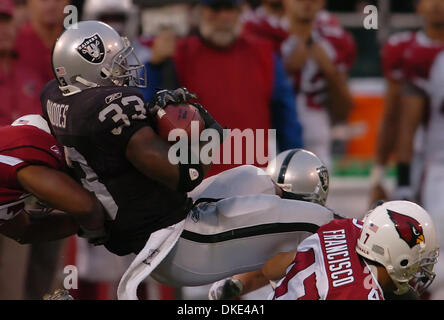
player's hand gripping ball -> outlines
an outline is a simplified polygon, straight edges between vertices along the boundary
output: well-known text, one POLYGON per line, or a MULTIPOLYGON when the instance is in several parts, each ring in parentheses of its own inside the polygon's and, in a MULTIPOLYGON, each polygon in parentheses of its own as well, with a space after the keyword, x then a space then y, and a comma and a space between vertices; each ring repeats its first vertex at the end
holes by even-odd
MULTIPOLYGON (((168 141, 168 137, 171 130, 176 129, 183 129, 186 133, 188 135, 188 139, 191 139, 191 133, 192 127, 193 127, 199 130, 197 132, 199 135, 204 128, 205 124, 202 118, 198 109, 194 106, 190 104, 183 104, 179 105, 169 105, 164 108, 158 110, 156 115, 157 119, 157 130, 160 137, 166 141, 168 141)), ((172 143, 176 142, 178 140, 173 140, 172 143)))

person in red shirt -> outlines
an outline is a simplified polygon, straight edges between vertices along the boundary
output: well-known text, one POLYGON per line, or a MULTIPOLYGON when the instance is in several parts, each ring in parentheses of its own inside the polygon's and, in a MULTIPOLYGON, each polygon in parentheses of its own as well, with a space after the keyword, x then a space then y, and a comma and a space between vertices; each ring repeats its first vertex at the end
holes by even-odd
POLYGON ((288 23, 289 37, 283 42, 281 50, 286 71, 292 78, 297 97, 298 114, 302 123, 305 148, 317 154, 329 168, 331 161, 332 126, 344 124, 354 103, 353 97, 347 83, 348 74, 356 58, 356 47, 352 36, 339 25, 335 19, 323 11, 325 0, 284 0, 283 2, 288 23))
MULTIPOLYGON (((241 8, 242 0, 201 0, 201 10, 199 30, 199 35, 193 35, 179 41, 174 58, 174 62, 180 86, 184 86, 197 94, 199 98, 218 122, 230 129, 241 129, 264 130, 275 128, 277 139, 278 149, 282 151, 302 147, 301 129, 297 116, 295 104, 294 93, 284 71, 281 60, 275 53, 271 44, 267 41, 242 33, 241 8)), ((244 163, 244 158, 241 163, 236 164, 233 155, 227 165, 225 154, 219 158, 221 164, 214 164, 209 174, 212 175, 244 163)), ((262 167, 267 164, 256 162, 252 163, 262 167)))
POLYGON ((435 225, 427 212, 416 204, 406 201, 391 201, 378 206, 367 214, 362 222, 355 219, 343 219, 335 220, 321 227, 317 233, 304 240, 298 247, 297 252, 282 254, 268 261, 261 270, 271 280, 281 279, 270 298, 274 300, 383 300, 388 298, 395 299, 403 295, 412 298, 416 295, 405 295, 410 292, 419 293, 434 281, 433 265, 437 262, 438 250, 435 225))
POLYGON ((35 71, 41 78, 44 84, 38 89, 41 90, 43 85, 54 78, 51 66, 51 53, 53 45, 60 34, 63 30, 64 12, 64 7, 70 4, 70 0, 28 0, 27 4, 29 17, 29 22, 22 26, 18 34, 16 45, 16 49, 20 57, 21 63, 35 71))
POLYGON ((0 95, 2 103, 0 110, 0 125, 7 125, 20 116, 31 113, 40 113, 39 90, 44 84, 42 80, 31 70, 23 65, 20 60, 14 49, 14 45, 16 37, 16 29, 13 16, 14 12, 14 8, 12 0, 0 0, 0 95))

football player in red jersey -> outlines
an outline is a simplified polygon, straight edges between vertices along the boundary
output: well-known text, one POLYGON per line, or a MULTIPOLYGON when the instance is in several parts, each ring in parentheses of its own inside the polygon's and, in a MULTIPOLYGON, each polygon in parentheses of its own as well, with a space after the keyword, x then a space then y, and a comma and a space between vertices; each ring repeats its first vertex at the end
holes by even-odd
POLYGON ((65 167, 62 149, 52 135, 46 122, 40 115, 27 115, 18 119, 10 126, 0 127, 0 233, 22 243, 30 243, 60 239, 80 232, 93 241, 98 241, 107 235, 104 229, 104 211, 98 200, 62 171, 65 167), (61 211, 50 211, 42 205, 29 204, 33 196, 50 208, 55 208, 61 211))
POLYGON ((286 0, 282 2, 289 22, 289 36, 282 46, 282 53, 284 64, 288 73, 292 76, 294 88, 297 93, 297 106, 303 129, 303 139, 305 148, 317 154, 324 163, 329 167, 330 161, 331 125, 340 124, 346 121, 350 110, 353 105, 353 98, 347 84, 347 75, 356 58, 356 49, 353 37, 340 26, 332 22, 324 23, 317 23, 317 17, 325 5, 325 0, 286 0))
MULTIPOLYGON (((440 193, 444 168, 443 135, 444 123, 442 106, 444 102, 442 87, 442 76, 444 68, 444 2, 437 0, 420 0, 417 7, 418 13, 424 17, 424 28, 416 32, 406 33, 396 35, 391 38, 383 51, 387 75, 397 81, 397 99, 387 105, 380 138, 380 146, 378 160, 380 166, 375 168, 373 178, 375 198, 381 194, 380 181, 383 174, 383 167, 391 151, 396 151, 398 176, 397 187, 392 197, 400 199, 419 199, 424 207, 434 219, 438 230, 443 230, 444 224, 442 213, 444 206, 443 198, 440 193), (402 83, 403 89, 398 89, 402 83), (423 135, 418 137, 418 131, 423 135)), ((435 268, 437 279, 430 288, 431 299, 444 299, 444 267, 440 260, 435 268)), ((438 241, 442 249, 444 241, 442 236, 438 234, 438 241)))
POLYGON ((426 211, 416 204, 406 201, 391 201, 378 206, 367 214, 362 222, 355 219, 347 219, 335 220, 321 227, 317 233, 304 240, 299 246, 296 253, 289 253, 270 260, 263 267, 263 273, 271 280, 281 279, 270 298, 277 300, 383 300, 388 295, 402 295, 412 290, 422 292, 434 279, 433 267, 437 260, 438 248, 434 223, 426 211))

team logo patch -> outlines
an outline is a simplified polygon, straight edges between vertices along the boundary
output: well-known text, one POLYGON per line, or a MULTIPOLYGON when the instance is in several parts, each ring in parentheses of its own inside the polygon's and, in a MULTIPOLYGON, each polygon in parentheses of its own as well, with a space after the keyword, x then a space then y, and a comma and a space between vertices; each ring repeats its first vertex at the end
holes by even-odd
POLYGON ((328 169, 324 166, 322 166, 316 169, 320 179, 322 186, 322 188, 326 193, 329 187, 329 176, 328 169))
POLYGON ((405 241, 409 246, 411 248, 418 244, 425 241, 424 238, 423 231, 422 227, 418 221, 413 218, 387 209, 387 212, 390 218, 393 222, 398 233, 401 239, 405 241))
POLYGON ((105 56, 105 49, 103 41, 97 33, 92 36, 84 39, 82 43, 77 47, 77 52, 86 60, 91 63, 98 64, 102 62, 105 56))

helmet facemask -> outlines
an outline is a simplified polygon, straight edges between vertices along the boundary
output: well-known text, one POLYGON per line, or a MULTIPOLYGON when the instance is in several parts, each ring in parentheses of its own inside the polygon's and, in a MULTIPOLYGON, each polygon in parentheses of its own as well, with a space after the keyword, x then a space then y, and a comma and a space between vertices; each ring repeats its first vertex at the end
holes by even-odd
POLYGON ((134 86, 140 88, 147 88, 147 74, 145 66, 141 63, 134 51, 134 48, 130 44, 129 40, 125 37, 122 37, 124 47, 121 51, 116 54, 112 60, 111 66, 109 70, 106 68, 102 68, 102 72, 105 78, 110 79, 115 85, 122 86, 134 86), (132 60, 136 62, 135 64, 128 64, 128 60, 132 60))
POLYGON ((413 278, 409 283, 410 287, 412 287, 418 294, 422 294, 432 283, 437 275, 433 271, 434 266, 436 263, 438 258, 439 252, 438 250, 434 250, 428 256, 421 259, 419 263, 419 267, 416 273, 413 278))

